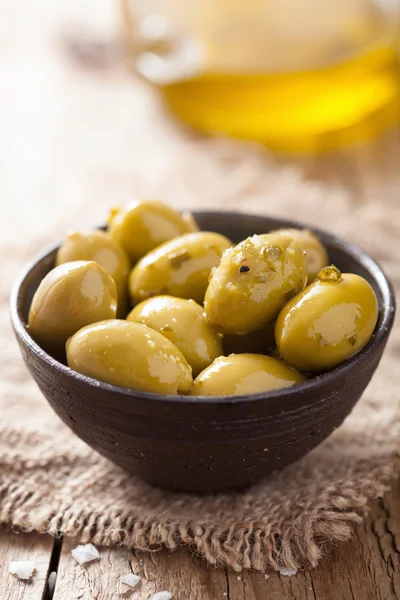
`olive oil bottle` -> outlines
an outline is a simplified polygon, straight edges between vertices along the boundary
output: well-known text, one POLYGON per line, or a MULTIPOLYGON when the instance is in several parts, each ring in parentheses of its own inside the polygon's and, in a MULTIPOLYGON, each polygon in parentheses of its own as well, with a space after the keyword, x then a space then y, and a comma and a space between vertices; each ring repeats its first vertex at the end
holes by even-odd
POLYGON ((235 0, 171 1, 161 10, 140 12, 140 4, 122 0, 125 31, 132 53, 136 70, 157 88, 174 114, 192 126, 211 134, 220 134, 262 142, 274 149, 287 152, 316 152, 368 138, 400 119, 400 72, 397 42, 400 3, 383 0, 338 0, 328 2, 323 0, 235 0))

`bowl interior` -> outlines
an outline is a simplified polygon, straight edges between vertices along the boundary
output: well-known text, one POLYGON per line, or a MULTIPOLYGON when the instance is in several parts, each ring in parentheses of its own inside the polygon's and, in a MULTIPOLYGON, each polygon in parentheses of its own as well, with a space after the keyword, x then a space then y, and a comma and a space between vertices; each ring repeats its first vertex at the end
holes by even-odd
MULTIPOLYGON (((364 352, 371 351, 371 346, 387 335, 392 325, 394 313, 394 298, 391 286, 381 269, 367 253, 347 241, 316 228, 310 228, 318 235, 328 251, 330 261, 342 271, 355 273, 364 277, 372 286, 377 296, 379 305, 379 317, 375 333, 370 343, 360 352, 338 367, 327 373, 310 381, 282 391, 268 393, 271 397, 284 394, 290 395, 301 387, 314 385, 317 379, 331 378, 338 372, 351 366, 353 360, 361 360, 364 352)), ((192 212, 201 229, 215 231, 227 236, 236 243, 251 235, 265 233, 273 229, 293 227, 308 227, 298 222, 240 213, 218 212, 192 212)), ((61 365, 37 346, 25 328, 32 298, 41 280, 53 268, 57 246, 54 246, 36 258, 23 274, 15 287, 11 301, 14 326, 19 334, 28 340, 32 348, 43 355, 50 362, 61 365)), ((150 393, 142 393, 143 396, 187 400, 184 396, 162 396, 150 393)), ((86 379, 89 383, 99 385, 93 379, 75 374, 74 376, 86 379)), ((101 383, 102 386, 122 392, 122 388, 101 383)), ((130 390, 123 389, 124 394, 129 394, 130 390)), ((190 402, 196 401, 196 397, 190 397, 190 402)), ((261 394, 253 394, 255 398, 261 394)), ((242 397, 234 397, 236 401, 242 397)))

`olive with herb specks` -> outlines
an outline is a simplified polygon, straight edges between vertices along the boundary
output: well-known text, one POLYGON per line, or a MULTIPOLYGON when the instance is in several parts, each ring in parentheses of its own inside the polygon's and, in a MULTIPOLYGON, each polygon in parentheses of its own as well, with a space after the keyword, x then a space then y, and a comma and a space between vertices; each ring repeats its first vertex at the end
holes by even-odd
POLYGON ((190 388, 193 381, 190 367, 181 353, 173 343, 161 334, 143 325, 123 320, 108 320, 84 327, 69 339, 66 346, 67 360, 69 367, 80 373, 107 383, 132 389, 165 394, 173 394, 186 393, 190 388))
POLYGON ((278 234, 255 235, 243 241, 223 254, 220 264, 213 272, 206 292, 204 305, 207 318, 212 328, 221 333, 228 335, 246 335, 263 328, 272 323, 285 303, 305 286, 307 277, 306 259, 303 252, 294 242, 292 237, 278 234))
POLYGON ((69 234, 58 250, 56 258, 56 265, 78 260, 93 261, 97 263, 105 269, 113 279, 116 285, 118 294, 118 301, 117 316, 125 317, 128 311, 128 279, 131 268, 130 260, 121 246, 112 239, 108 233, 98 230, 86 233, 82 233, 74 232, 69 234))
POLYGON ((302 229, 289 228, 285 229, 280 229, 269 233, 274 233, 284 235, 288 235, 292 236, 296 244, 306 253, 306 257, 308 276, 308 283, 310 283, 314 280, 321 269, 329 264, 327 251, 317 236, 311 231, 307 229, 302 229))
POLYGON ((190 232, 196 231, 197 225, 191 214, 183 215, 167 205, 161 202, 153 200, 143 200, 141 201, 134 201, 119 209, 113 209, 109 218, 108 227, 111 237, 123 247, 132 261, 134 263, 154 248, 167 241, 190 232))
POLYGON ((225 396, 249 394, 284 388, 306 381, 306 377, 277 359, 257 354, 243 354, 233 354, 227 357, 219 357, 196 378, 188 395, 209 396, 225 396))
POLYGON ((288 364, 297 369, 308 372, 319 372, 328 370, 342 363, 365 346, 371 338, 377 322, 378 314, 378 303, 374 291, 368 282, 359 275, 347 273, 342 274, 335 266, 323 268, 319 273, 317 279, 292 299, 282 310, 277 319, 275 331, 276 342, 279 353, 288 364))
POLYGON ((224 236, 217 233, 204 231, 187 234, 165 243, 155 249, 142 258, 132 270, 129 280, 129 288, 133 305, 154 296, 163 295, 169 295, 193 300, 202 304, 212 268, 218 265, 225 250, 231 246, 231 242, 224 236))
POLYGON ((136 306, 128 315, 127 320, 143 324, 160 333, 173 342, 182 353, 191 367, 195 376, 208 366, 212 361, 223 353, 221 337, 209 327, 205 317, 203 308, 193 300, 182 299, 169 296, 160 296, 144 301, 136 306))

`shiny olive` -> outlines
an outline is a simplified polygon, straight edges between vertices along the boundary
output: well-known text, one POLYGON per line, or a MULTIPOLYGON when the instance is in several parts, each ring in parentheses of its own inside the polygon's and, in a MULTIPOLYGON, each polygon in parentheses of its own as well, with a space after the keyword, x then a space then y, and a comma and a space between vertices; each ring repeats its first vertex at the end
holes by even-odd
POLYGON ((213 272, 205 297, 204 307, 210 325, 218 332, 229 335, 245 335, 263 328, 272 323, 285 303, 305 286, 307 275, 305 255, 294 243, 292 237, 278 234, 254 235, 225 252, 219 265, 213 272))
POLYGON ((256 354, 233 354, 227 357, 219 357, 196 378, 188 395, 209 396, 223 396, 249 394, 288 387, 306 380, 305 376, 286 365, 282 362, 274 358, 256 354))
POLYGON ((132 389, 165 394, 186 393, 192 384, 191 368, 175 345, 161 334, 143 325, 122 320, 107 320, 84 327, 68 340, 66 348, 68 365, 77 372, 108 383, 132 389))
POLYGON ((113 209, 109 221, 109 232, 112 238, 122 246, 134 263, 160 244, 194 230, 196 225, 192 216, 187 214, 184 216, 172 208, 161 202, 152 200, 145 200, 141 201, 134 201, 119 209, 113 209))
POLYGON ((117 305, 117 292, 115 284, 111 277, 100 265, 92 261, 74 261, 57 266, 47 274, 40 284, 34 295, 30 308, 28 320, 29 330, 36 341, 46 350, 57 353, 63 350, 67 339, 82 327, 94 322, 115 317, 117 305))
POLYGON ((195 376, 208 366, 212 361, 223 353, 222 348, 221 337, 211 329, 206 321, 203 308, 193 300, 182 299, 169 296, 159 296, 144 301, 136 306, 128 316, 127 320, 137 322, 147 326, 162 334, 174 343, 181 352, 191 367, 195 376))
POLYGON ((275 339, 274 335, 275 325, 273 322, 265 328, 254 332, 250 334, 240 336, 224 335, 222 341, 225 356, 232 354, 250 353, 254 354, 269 354, 275 346, 275 339))
POLYGON ((129 287, 132 300, 134 304, 157 295, 170 295, 194 300, 202 304, 211 269, 220 263, 222 253, 232 244, 227 238, 217 233, 209 232, 198 232, 185 235, 165 243, 155 249, 142 258, 132 270, 129 281, 129 287))
POLYGON ((113 240, 107 233, 96 229, 95 231, 87 233, 81 233, 75 232, 70 234, 58 250, 56 260, 57 265, 72 261, 81 260, 94 261, 104 268, 114 280, 118 293, 118 305, 117 314, 121 316, 126 316, 128 309, 128 278, 131 267, 128 257, 120 245, 113 240))
POLYGON ((342 274, 334 267, 326 267, 319 272, 318 278, 289 302, 282 310, 277 319, 275 334, 278 351, 284 360, 294 368, 305 371, 325 371, 338 365, 363 348, 371 338, 377 322, 378 314, 378 302, 372 287, 365 279, 355 274, 342 274))
POLYGON ((282 229, 270 232, 279 234, 292 236, 296 243, 306 254, 308 278, 309 283, 314 280, 321 269, 329 264, 328 254, 325 248, 317 236, 311 231, 307 229, 301 229, 290 228, 286 229, 282 229))

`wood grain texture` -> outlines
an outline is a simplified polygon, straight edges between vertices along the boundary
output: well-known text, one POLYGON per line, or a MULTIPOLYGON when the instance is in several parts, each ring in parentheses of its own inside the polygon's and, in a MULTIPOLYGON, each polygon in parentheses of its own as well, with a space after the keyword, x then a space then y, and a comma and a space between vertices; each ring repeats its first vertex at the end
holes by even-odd
POLYGON ((42 536, 36 533, 22 534, 17 534, 0 527, 0 600, 41 600, 45 598, 50 564, 54 543, 54 539, 49 536, 42 536), (35 560, 36 570, 32 578, 27 582, 19 580, 16 576, 9 574, 9 562, 16 560, 35 560))
POLYGON ((298 573, 290 577, 271 572, 267 577, 263 574, 246 571, 239 575, 235 572, 210 567, 203 560, 193 557, 184 548, 173 552, 164 551, 156 553, 132 552, 119 548, 101 549, 101 560, 86 567, 79 566, 70 555, 77 542, 70 539, 64 541, 59 567, 54 600, 113 600, 126 589, 119 584, 119 577, 132 571, 140 577, 141 581, 135 589, 126 591, 122 596, 131 600, 149 600, 155 592, 164 590, 172 592, 173 600, 379 600, 395 600, 400 598, 400 483, 396 483, 389 494, 374 503, 370 515, 363 525, 357 528, 353 541, 334 548, 315 570, 298 573))
POLYGON ((122 576, 132 572, 130 562, 131 553, 121 548, 111 548, 101 549, 101 559, 85 566, 80 566, 71 555, 71 551, 79 544, 76 540, 70 538, 63 540, 53 600, 106 600, 118 598, 120 592, 124 591, 124 587, 120 586, 119 579, 122 576))

